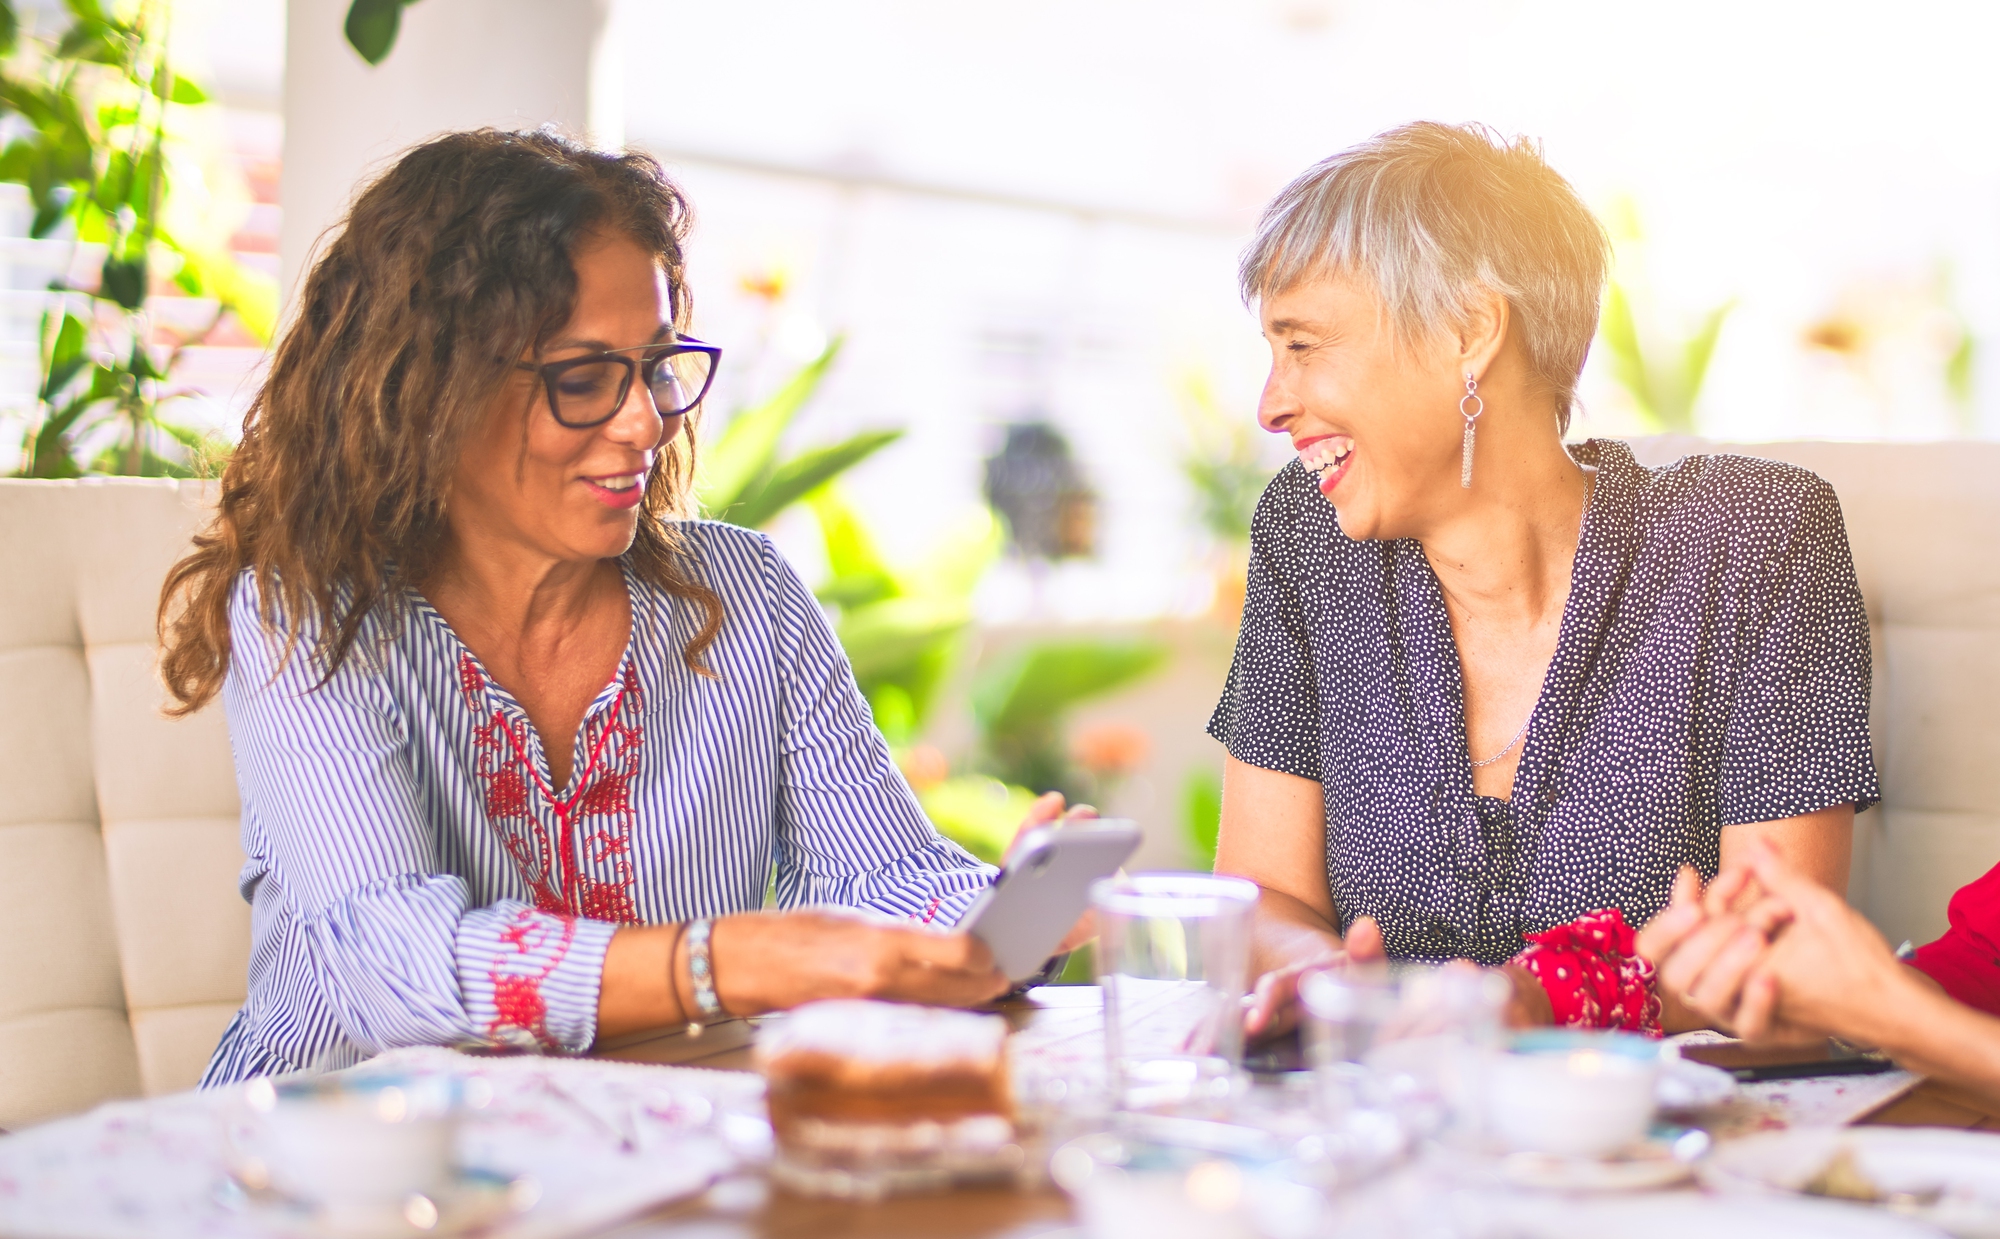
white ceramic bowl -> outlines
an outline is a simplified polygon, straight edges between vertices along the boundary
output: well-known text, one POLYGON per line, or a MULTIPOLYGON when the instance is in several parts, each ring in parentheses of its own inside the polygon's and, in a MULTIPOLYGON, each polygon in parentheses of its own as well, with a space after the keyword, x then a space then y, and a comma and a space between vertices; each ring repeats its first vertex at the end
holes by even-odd
POLYGON ((1553 1030, 1517 1038, 1513 1049, 1492 1059, 1487 1112, 1493 1134, 1509 1149, 1573 1157, 1606 1157, 1642 1141, 1653 1118, 1659 1064, 1656 1044, 1634 1036, 1553 1030))
POLYGON ((396 1234, 435 1225, 437 1203, 451 1187, 456 1173, 457 1096, 452 1080, 393 1077, 347 1080, 330 1078, 273 1085, 269 1080, 251 1081, 244 1094, 252 1117, 248 1152, 270 1188, 312 1210, 323 1234, 396 1234))

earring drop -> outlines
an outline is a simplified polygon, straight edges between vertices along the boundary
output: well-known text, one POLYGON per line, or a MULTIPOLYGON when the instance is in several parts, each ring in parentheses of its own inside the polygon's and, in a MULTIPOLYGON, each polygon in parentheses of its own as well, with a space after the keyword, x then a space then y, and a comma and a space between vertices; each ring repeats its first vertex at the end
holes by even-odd
POLYGON ((1459 410, 1465 421, 1462 444, 1461 487, 1470 488, 1472 480, 1476 420, 1483 411, 1483 402, 1477 393, 1476 378, 1469 371, 1465 377, 1465 394, 1459 403, 1459 410), (1468 411, 1466 402, 1471 402, 1472 408, 1468 411))

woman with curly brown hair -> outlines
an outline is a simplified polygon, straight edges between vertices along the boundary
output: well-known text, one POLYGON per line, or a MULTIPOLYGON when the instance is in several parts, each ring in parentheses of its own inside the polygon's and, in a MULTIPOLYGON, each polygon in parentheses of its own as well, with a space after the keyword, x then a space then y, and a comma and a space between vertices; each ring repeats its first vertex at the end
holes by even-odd
POLYGON ((595 152, 544 132, 451 134, 414 149, 364 191, 311 274, 223 480, 217 517, 163 591, 164 677, 184 712, 222 697, 236 754, 255 933, 248 1000, 218 1047, 203 1082, 347 1065, 394 1045, 487 1043, 576 1051, 624 1032, 853 994, 972 1004, 1007 988, 983 947, 951 926, 993 872, 935 833, 895 768, 816 602, 761 534, 687 518, 694 417, 720 351, 686 337, 685 201, 649 158, 595 152), (838 904, 922 923, 803 909, 838 904), (780 913, 760 913, 773 868, 780 913))

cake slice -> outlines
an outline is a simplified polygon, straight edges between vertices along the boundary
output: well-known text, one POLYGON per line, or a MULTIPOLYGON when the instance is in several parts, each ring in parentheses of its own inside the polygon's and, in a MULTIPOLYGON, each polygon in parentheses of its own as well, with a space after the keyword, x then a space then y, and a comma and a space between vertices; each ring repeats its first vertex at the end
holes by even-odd
POLYGON ((804 1005, 760 1031, 756 1057, 767 1084, 767 1099, 778 1150, 780 1176, 794 1186, 824 1194, 871 1195, 932 1185, 961 1175, 1011 1171, 1022 1156, 1014 1143, 1013 1108, 1005 1064, 1006 1021, 997 1016, 866 1000, 831 1000, 804 1005))

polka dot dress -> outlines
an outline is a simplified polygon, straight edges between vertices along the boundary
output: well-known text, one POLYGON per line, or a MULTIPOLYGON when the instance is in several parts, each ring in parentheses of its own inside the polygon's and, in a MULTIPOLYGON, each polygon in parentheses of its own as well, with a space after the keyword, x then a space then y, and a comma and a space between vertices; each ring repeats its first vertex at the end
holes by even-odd
POLYGON ((1570 450, 1598 471, 1555 652, 1526 736, 1510 800, 1475 796, 1467 750, 1460 664, 1440 586, 1417 541, 1349 541, 1308 473, 1294 461, 1268 486, 1254 517, 1247 597, 1234 662, 1208 731, 1242 761, 1323 784, 1328 884, 1343 927, 1363 913, 1379 920, 1392 957, 1503 962, 1521 950, 1525 936, 1613 906, 1635 927, 1664 907, 1678 866, 1717 871, 1721 828, 1879 799, 1868 729, 1871 662, 1868 626, 1835 493, 1816 474, 1782 463, 1728 455, 1690 457, 1657 471, 1639 466, 1624 443, 1593 439, 1570 450))

